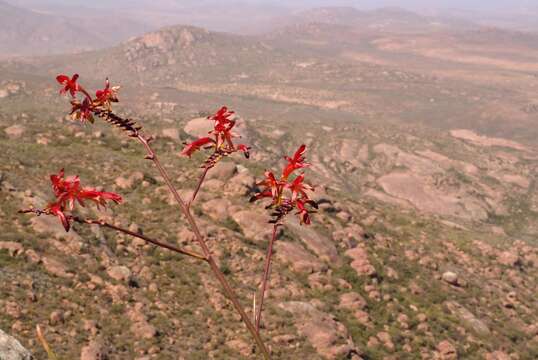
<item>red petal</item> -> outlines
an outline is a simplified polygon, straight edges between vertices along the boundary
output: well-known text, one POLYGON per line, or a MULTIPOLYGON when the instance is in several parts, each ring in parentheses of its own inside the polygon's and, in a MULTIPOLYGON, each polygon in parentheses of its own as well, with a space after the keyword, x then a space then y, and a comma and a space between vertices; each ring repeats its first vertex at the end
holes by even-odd
POLYGON ((70 82, 70 78, 68 76, 64 75, 58 75, 56 78, 56 79, 60 84, 65 85, 69 80, 70 82))
POLYGON ((181 155, 188 156, 190 157, 195 151, 199 150, 199 148, 209 143, 214 143, 214 140, 208 137, 204 137, 197 140, 191 143, 186 145, 184 149, 182 150, 181 155))

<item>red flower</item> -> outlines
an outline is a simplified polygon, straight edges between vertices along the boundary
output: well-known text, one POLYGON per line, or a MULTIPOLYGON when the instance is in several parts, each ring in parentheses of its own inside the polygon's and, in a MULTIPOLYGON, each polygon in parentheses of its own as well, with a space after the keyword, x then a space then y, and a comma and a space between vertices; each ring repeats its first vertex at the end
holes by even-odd
POLYGON ((70 229, 70 220, 65 214, 63 210, 63 207, 57 203, 53 203, 48 205, 45 209, 45 211, 46 211, 52 215, 57 216, 67 233, 70 229))
POLYGON ((101 90, 97 90, 96 93, 96 101, 102 105, 110 105, 110 102, 118 102, 117 95, 117 93, 120 87, 118 86, 110 87, 110 83, 108 77, 105 82, 105 88, 101 90))
POLYGON ((291 190, 292 194, 291 200, 294 201, 300 196, 301 199, 309 200, 308 196, 305 191, 314 191, 313 187, 307 184, 303 183, 305 175, 303 172, 302 174, 296 177, 294 181, 286 185, 291 190))
POLYGON ((250 155, 250 147, 244 144, 240 144, 236 146, 233 142, 233 138, 238 136, 232 132, 232 130, 236 124, 236 121, 231 119, 231 118, 235 113, 231 111, 225 106, 223 106, 213 115, 207 118, 214 121, 214 125, 213 130, 208 133, 215 138, 203 137, 189 144, 182 150, 181 154, 190 157, 193 153, 209 143, 213 143, 213 146, 209 147, 214 149, 214 154, 205 163, 204 167, 209 168, 215 165, 217 161, 226 156, 238 151, 242 152, 247 159, 250 155))
POLYGON ((85 206, 84 201, 89 200, 94 202, 98 205, 105 206, 107 201, 112 201, 119 204, 122 200, 120 195, 113 193, 101 191, 98 191, 92 188, 81 188, 80 184, 80 180, 78 176, 65 178, 64 170, 62 168, 59 173, 50 177, 52 185, 57 201, 56 203, 63 209, 67 204, 69 210, 73 210, 75 202, 76 200, 81 206, 85 206))
POLYGON ((85 99, 81 102, 75 99, 71 101, 72 106, 72 110, 70 114, 73 120, 78 120, 83 121, 88 121, 92 124, 94 121, 93 116, 93 112, 94 108, 92 103, 87 98, 83 98, 85 99))
POLYGON ((226 106, 222 106, 214 115, 208 117, 208 119, 213 120, 220 124, 224 124, 228 123, 232 121, 232 120, 228 119, 236 113, 233 111, 229 111, 227 107, 226 106))
POLYGON ((293 157, 291 158, 287 156, 284 158, 288 161, 288 165, 284 168, 282 178, 287 179, 292 172, 298 169, 303 168, 310 166, 310 164, 304 162, 305 160, 304 155, 306 151, 306 145, 302 144, 295 153, 293 157))
POLYGON ((70 215, 66 215, 66 211, 73 211, 76 200, 81 206, 85 206, 84 201, 89 200, 95 203, 99 209, 100 206, 106 207, 108 201, 112 201, 119 204, 123 198, 119 195, 114 193, 102 191, 98 191, 92 188, 81 188, 80 179, 76 176, 66 178, 64 169, 61 169, 58 174, 54 174, 50 176, 53 190, 56 197, 56 202, 49 204, 44 210, 50 214, 58 217, 67 232, 70 228, 70 222, 72 218, 70 215))
POLYGON ((188 144, 186 144, 185 148, 182 150, 181 155, 192 157, 190 156, 196 151, 200 149, 201 147, 210 143, 214 143, 214 140, 208 137, 204 137, 197 140, 188 144))
POLYGON ((271 171, 265 171, 264 176, 265 174, 265 179, 262 181, 256 184, 256 185, 265 187, 266 191, 270 191, 272 195, 274 203, 278 203, 279 197, 280 192, 281 194, 282 187, 282 183, 276 180, 275 176, 274 175, 271 171))
POLYGON ((305 223, 303 224, 309 225, 311 222, 309 212, 305 207, 305 203, 304 203, 300 200, 298 200, 297 203, 297 209, 300 210, 296 213, 300 216, 301 224, 305 223))
POLYGON ((247 160, 250 156, 250 152, 251 147, 249 147, 243 144, 241 144, 237 146, 237 150, 242 151, 246 159, 247 157, 247 160))
POLYGON ((84 206, 82 201, 87 199, 96 203, 97 207, 101 206, 106 207, 107 201, 112 201, 118 204, 122 202, 122 197, 115 193, 102 191, 98 191, 90 188, 86 188, 81 190, 78 194, 77 200, 84 206))
POLYGON ((264 180, 256 184, 262 187, 261 191, 251 197, 250 201, 253 202, 265 198, 271 198, 273 202, 267 207, 273 209, 272 215, 274 219, 269 222, 277 224, 289 213, 294 209, 297 209, 301 224, 310 224, 310 214, 316 211, 306 209, 306 204, 317 209, 317 204, 309 198, 307 191, 314 191, 314 187, 304 183, 305 175, 303 172, 292 181, 288 181, 289 175, 295 170, 309 166, 305 161, 304 155, 306 151, 306 146, 302 144, 292 157, 285 157, 288 163, 283 170, 281 179, 277 180, 271 171, 266 171, 264 180))
POLYGON ((60 90, 60 94, 64 95, 68 92, 70 93, 72 97, 76 97, 76 92, 79 91, 80 87, 78 83, 77 82, 78 77, 79 79, 79 74, 74 74, 71 79, 66 75, 57 75, 56 80, 64 87, 60 90))

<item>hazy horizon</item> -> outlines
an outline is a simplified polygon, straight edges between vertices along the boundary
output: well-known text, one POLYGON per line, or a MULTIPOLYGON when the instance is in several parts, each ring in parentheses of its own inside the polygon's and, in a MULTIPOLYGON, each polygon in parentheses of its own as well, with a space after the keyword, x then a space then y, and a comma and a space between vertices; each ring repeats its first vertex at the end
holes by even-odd
POLYGON ((83 0, 3 0, 14 5, 42 8, 49 6, 61 6, 76 7, 80 6, 94 8, 125 8, 126 6, 152 8, 158 9, 169 8, 169 9, 216 4, 220 6, 245 4, 250 5, 261 5, 288 8, 305 8, 325 6, 352 6, 358 9, 371 9, 385 7, 398 7, 412 11, 443 10, 467 10, 488 13, 499 10, 513 12, 517 12, 525 10, 538 10, 538 5, 535 1, 527 0, 516 0, 512 1, 500 0, 491 0, 487 1, 481 0, 436 0, 432 1, 422 0, 337 0, 333 1, 327 0, 228 0, 220 1, 210 0, 188 1, 170 0, 119 0, 112 2, 104 0, 96 0, 90 3, 83 0))

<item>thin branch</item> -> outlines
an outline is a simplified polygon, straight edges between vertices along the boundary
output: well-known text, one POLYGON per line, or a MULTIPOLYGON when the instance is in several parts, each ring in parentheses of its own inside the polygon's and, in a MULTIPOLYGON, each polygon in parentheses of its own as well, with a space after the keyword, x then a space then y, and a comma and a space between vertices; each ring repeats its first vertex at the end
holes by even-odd
MULTIPOLYGON (((147 242, 155 245, 162 248, 165 248, 174 252, 195 258, 200 260, 207 261, 206 257, 198 253, 176 247, 147 237, 147 236, 127 230, 105 222, 100 220, 84 220, 84 223, 97 225, 109 228, 129 235, 135 237, 139 238, 147 242)), ((76 218, 75 221, 79 222, 76 218)))
MULTIPOLYGON (((97 225, 103 227, 109 228, 114 230, 143 240, 156 246, 170 250, 177 253, 195 258, 199 260, 207 261, 206 257, 198 253, 176 247, 172 245, 153 239, 139 233, 134 232, 114 225, 106 222, 104 220, 84 219, 74 216, 68 216, 69 219, 76 222, 80 224, 93 225, 97 225)), ((36 209, 29 209, 25 210, 19 210, 19 213, 33 213, 38 216, 43 215, 51 215, 47 212, 42 210, 36 209)))
POLYGON ((194 202, 198 193, 199 192, 207 174, 210 168, 209 167, 205 167, 203 172, 199 179, 197 186, 190 200, 187 205, 187 208, 191 208, 190 207, 194 202))
POLYGON ((273 250, 273 246, 276 239, 277 231, 279 224, 274 224, 273 229, 272 238, 268 246, 263 277, 262 280, 262 285, 259 304, 255 318, 256 320, 256 330, 259 334, 264 300, 266 290, 268 286, 268 281, 271 267, 273 250))
POLYGON ((147 152, 146 158, 150 160, 154 163, 165 182, 169 190, 174 197, 182 212, 185 216, 208 262, 213 273, 223 288, 225 294, 231 302, 241 317, 247 328, 253 337, 263 356, 266 360, 270 360, 270 355, 263 341, 256 330, 253 324, 240 303, 234 291, 231 287, 215 261, 190 211, 188 206, 179 194, 172 182, 169 175, 160 162, 156 154, 150 145, 149 140, 142 135, 138 134, 137 138, 145 148, 147 152))

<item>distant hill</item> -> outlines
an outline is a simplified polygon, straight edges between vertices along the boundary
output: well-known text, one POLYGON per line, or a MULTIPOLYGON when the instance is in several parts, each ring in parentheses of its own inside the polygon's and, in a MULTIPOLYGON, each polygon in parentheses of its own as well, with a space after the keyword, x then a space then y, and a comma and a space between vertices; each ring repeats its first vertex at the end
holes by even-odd
POLYGON ((298 12, 294 14, 289 18, 283 21, 283 25, 287 25, 296 29, 302 26, 312 24, 318 24, 343 26, 347 26, 355 30, 368 31, 395 32, 409 32, 413 33, 418 32, 444 30, 449 29, 468 30, 478 27, 471 22, 456 19, 425 16, 396 7, 390 7, 367 11, 362 11, 352 7, 321 7, 298 12))
POLYGON ((0 0, 0 55, 43 55, 78 52, 86 50, 106 47, 110 46, 135 34, 142 33, 149 30, 148 27, 133 21, 119 18, 113 18, 109 15, 84 17, 65 17, 34 11, 11 5, 4 1, 0 0))
POLYGON ((77 72, 98 79, 102 79, 113 74, 116 81, 124 83, 139 83, 162 86, 185 81, 207 81, 216 82, 233 74, 263 69, 271 64, 284 61, 289 55, 274 48, 254 37, 209 31, 198 27, 178 25, 164 28, 129 40, 113 47, 76 54, 28 59, 18 66, 30 66, 27 71, 52 74, 58 72, 77 72))

